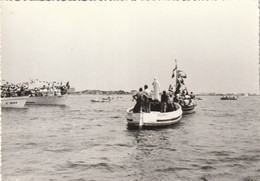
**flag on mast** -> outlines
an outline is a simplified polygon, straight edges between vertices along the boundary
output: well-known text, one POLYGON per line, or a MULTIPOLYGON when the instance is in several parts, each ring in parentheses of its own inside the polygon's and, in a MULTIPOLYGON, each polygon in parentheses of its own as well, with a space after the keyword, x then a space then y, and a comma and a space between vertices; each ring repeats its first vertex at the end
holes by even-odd
POLYGON ((175 68, 173 70, 172 74, 172 78, 176 77, 175 76, 175 73, 173 73, 177 70, 177 66, 176 59, 175 60, 175 68))
POLYGON ((170 85, 168 91, 173 92, 173 88, 171 84, 170 85))
POLYGON ((178 69, 177 74, 178 76, 176 77, 187 78, 186 72, 185 74, 183 71, 179 70, 178 69))

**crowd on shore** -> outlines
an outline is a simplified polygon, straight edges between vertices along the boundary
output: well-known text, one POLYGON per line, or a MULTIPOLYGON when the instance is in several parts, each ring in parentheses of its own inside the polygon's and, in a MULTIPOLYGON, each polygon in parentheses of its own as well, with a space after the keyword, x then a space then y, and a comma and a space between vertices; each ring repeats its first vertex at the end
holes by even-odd
POLYGON ((160 91, 160 85, 158 81, 155 77, 154 80, 152 84, 153 86, 153 91, 150 90, 147 85, 144 86, 144 90, 143 88, 139 88, 139 91, 134 94, 133 97, 136 101, 136 104, 133 109, 133 112, 140 112, 140 111, 144 112, 157 111, 164 112, 168 112, 173 111, 177 109, 175 104, 173 103, 177 103, 181 105, 182 107, 196 105, 195 98, 195 94, 194 96, 193 92, 187 93, 189 92, 185 89, 183 90, 179 90, 174 93, 170 91, 166 92, 165 90, 161 92, 160 91))
POLYGON ((33 97, 50 96, 54 96, 65 95, 70 87, 69 82, 66 83, 66 85, 61 84, 63 83, 57 84, 49 84, 51 83, 44 84, 40 86, 32 88, 28 82, 24 83, 20 83, 16 84, 6 82, 5 84, 1 85, 1 97, 3 98, 10 97, 29 96, 33 97))

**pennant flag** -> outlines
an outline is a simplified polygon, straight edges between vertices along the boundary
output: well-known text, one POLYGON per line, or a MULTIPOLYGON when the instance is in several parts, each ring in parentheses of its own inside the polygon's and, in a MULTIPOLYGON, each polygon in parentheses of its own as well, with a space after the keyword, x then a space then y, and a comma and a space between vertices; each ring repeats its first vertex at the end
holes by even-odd
POLYGON ((172 74, 172 78, 176 77, 175 76, 175 73, 174 73, 177 68, 177 63, 175 67, 173 70, 172 74))
POLYGON ((178 70, 177 73, 178 77, 187 78, 187 77, 186 73, 182 72, 184 71, 178 70))
POLYGON ((170 85, 168 91, 173 92, 173 88, 171 84, 170 85))

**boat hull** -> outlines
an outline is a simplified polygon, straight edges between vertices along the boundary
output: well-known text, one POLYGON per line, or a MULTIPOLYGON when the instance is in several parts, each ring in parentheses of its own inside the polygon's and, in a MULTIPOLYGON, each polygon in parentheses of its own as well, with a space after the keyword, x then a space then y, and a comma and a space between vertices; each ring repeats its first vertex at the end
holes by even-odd
POLYGON ((222 100, 237 100, 237 98, 219 98, 222 100))
POLYGON ((23 96, 19 97, 15 97, 1 98, 1 107, 6 108, 23 108, 25 106, 27 99, 28 101, 29 96, 23 96))
POLYGON ((139 113, 133 113, 133 109, 132 108, 127 110, 127 122, 129 126, 138 126, 157 127, 168 126, 173 125, 179 123, 182 117, 182 111, 180 106, 178 105, 177 104, 178 108, 176 111, 169 112, 165 112, 163 113, 155 111, 151 111, 150 113, 143 112, 139 113))
POLYGON ((110 102, 110 100, 93 100, 92 98, 91 102, 95 103, 99 102, 98 103, 110 102))
POLYGON ((26 104, 33 105, 66 105, 67 97, 67 95, 64 95, 60 96, 48 96, 34 97, 30 97, 26 103, 26 104))
POLYGON ((194 110, 196 106, 197 105, 192 105, 190 106, 183 106, 182 109, 184 116, 186 114, 190 114, 195 112, 195 110, 194 110))

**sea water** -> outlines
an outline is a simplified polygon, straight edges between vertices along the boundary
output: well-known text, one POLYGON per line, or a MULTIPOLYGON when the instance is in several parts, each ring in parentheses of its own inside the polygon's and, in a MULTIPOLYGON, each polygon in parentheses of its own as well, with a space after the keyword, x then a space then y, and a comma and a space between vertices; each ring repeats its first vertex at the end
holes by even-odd
POLYGON ((114 95, 112 102, 92 103, 90 99, 101 99, 103 96, 85 95, 70 95, 66 106, 28 106, 24 109, 2 109, 2 181, 75 181, 79 180, 106 181, 140 181, 167 181, 171 180, 178 181, 211 180, 220 181, 260 181, 260 97, 240 97, 236 100, 224 101, 217 97, 200 97, 203 99, 197 101, 198 105, 194 114, 184 116, 178 125, 165 128, 145 129, 128 129, 126 119, 126 109, 131 107, 135 104, 130 95, 114 95))

